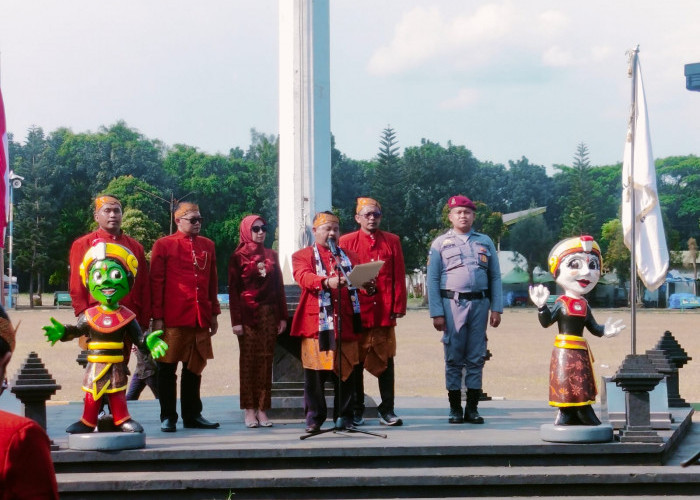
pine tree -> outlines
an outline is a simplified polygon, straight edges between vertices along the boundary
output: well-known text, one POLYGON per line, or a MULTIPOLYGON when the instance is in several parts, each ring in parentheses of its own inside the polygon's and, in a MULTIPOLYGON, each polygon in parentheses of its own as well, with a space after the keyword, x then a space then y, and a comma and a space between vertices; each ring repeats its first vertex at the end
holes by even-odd
POLYGON ((379 152, 377 156, 377 165, 373 174, 370 178, 370 195, 381 204, 383 213, 382 228, 394 232, 399 232, 402 222, 402 217, 404 205, 403 187, 403 172, 401 159, 394 129, 388 126, 382 132, 379 152))
POLYGON ((569 191, 562 220, 561 237, 565 238, 585 234, 594 234, 595 213, 592 201, 592 184, 590 178, 590 172, 591 168, 589 158, 588 148, 585 143, 580 143, 574 156, 573 166, 569 171, 569 191))

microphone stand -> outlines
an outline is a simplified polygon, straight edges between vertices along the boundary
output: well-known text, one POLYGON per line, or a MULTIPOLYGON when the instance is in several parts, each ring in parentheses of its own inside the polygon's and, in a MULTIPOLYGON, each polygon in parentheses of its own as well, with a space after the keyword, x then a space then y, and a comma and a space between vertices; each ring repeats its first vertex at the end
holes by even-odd
MULTIPOLYGON (((341 409, 335 406, 342 406, 342 338, 342 289, 339 282, 338 290, 337 311, 337 348, 338 372, 337 389, 334 393, 334 400, 333 411, 337 414, 337 418, 342 421, 343 417, 341 413, 341 409)), ((330 432, 347 434, 352 433, 360 433, 382 438, 387 438, 387 435, 359 429, 353 425, 351 420, 349 428, 344 426, 340 428, 336 426, 300 436, 300 440, 302 440, 330 432)), ((336 246, 331 252, 336 263, 336 270, 340 272, 345 279, 347 284, 351 284, 341 264, 340 257, 340 249, 336 246)), ((351 373, 350 378, 354 375, 351 373)))

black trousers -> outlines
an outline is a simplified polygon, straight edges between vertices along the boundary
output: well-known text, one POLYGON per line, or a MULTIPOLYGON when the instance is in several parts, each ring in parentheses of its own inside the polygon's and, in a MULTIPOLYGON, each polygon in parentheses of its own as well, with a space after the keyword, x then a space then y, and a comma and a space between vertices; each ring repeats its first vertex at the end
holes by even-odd
MULTIPOLYGON (((395 398, 394 388, 395 384, 394 358, 389 358, 386 370, 377 377, 381 400, 381 402, 378 406, 378 411, 383 414, 394 412, 395 398)), ((355 413, 361 415, 364 411, 365 407, 364 402, 364 365, 361 363, 354 367, 354 409, 355 413)))
MULTIPOLYGON (((177 410, 177 394, 176 389, 177 377, 176 373, 177 363, 167 363, 157 362, 159 370, 157 375, 159 399, 161 411, 160 416, 161 422, 167 418, 176 421, 178 417, 177 410)), ((182 368, 180 384, 181 409, 183 421, 190 421, 200 416, 202 411, 202 404, 200 395, 201 375, 197 375, 187 369, 187 363, 182 363, 182 368)))
POLYGON ((304 369, 304 393, 306 425, 316 424, 320 427, 325 421, 327 417, 327 406, 325 398, 325 381, 332 380, 334 390, 333 420, 336 420, 340 415, 349 425, 352 421, 353 401, 354 373, 345 381, 340 381, 337 375, 332 370, 318 370, 304 369))

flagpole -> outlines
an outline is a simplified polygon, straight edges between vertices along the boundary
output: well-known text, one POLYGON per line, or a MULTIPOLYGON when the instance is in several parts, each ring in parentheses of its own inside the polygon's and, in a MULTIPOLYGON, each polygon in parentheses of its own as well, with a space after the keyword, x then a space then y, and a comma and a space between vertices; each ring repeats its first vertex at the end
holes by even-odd
POLYGON ((629 177, 627 180, 630 186, 630 204, 631 208, 630 212, 631 222, 631 241, 630 286, 631 322, 631 354, 636 356, 636 308, 637 300, 636 245, 635 209, 636 205, 634 179, 634 167, 635 139, 637 112, 636 92, 637 88, 637 61, 639 49, 639 45, 631 51, 630 58, 630 67, 631 71, 627 70, 632 79, 631 94, 631 110, 629 132, 631 136, 631 156, 629 177))

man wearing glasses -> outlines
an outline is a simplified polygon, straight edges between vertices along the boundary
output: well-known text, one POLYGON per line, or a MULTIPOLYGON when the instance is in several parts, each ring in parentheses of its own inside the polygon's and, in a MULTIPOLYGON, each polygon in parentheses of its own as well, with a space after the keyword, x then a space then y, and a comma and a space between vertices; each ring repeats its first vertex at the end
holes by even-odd
POLYGON ((217 317, 221 312, 217 296, 218 285, 214 242, 199 235, 203 221, 197 204, 182 201, 173 213, 178 230, 175 234, 158 239, 153 246, 151 261, 151 286, 153 329, 164 329, 163 339, 170 346, 165 357, 159 359, 157 381, 161 411, 161 432, 175 432, 178 415, 176 411, 176 369, 179 362, 183 364, 180 382, 181 409, 184 428, 214 429, 219 427, 219 423, 210 422, 201 415, 202 405, 200 394, 201 376, 208 359, 213 359, 211 337, 216 333, 218 326, 217 317))
MULTIPOLYGON (((148 331, 151 316, 150 307, 150 292, 148 266, 145 255, 143 246, 138 242, 124 233, 121 228, 122 218, 122 204, 116 197, 109 195, 100 195, 95 199, 94 218, 98 225, 98 229, 75 240, 69 253, 70 270, 69 289, 73 307, 76 317, 83 313, 87 308, 98 304, 84 285, 79 273, 79 269, 85 254, 92 246, 95 240, 100 239, 123 246, 129 249, 137 259, 139 272, 129 293, 120 303, 135 313, 137 320, 143 331, 148 331)), ((131 345, 130 340, 125 347, 125 358, 128 362, 131 345)))
POLYGON ((376 279, 374 293, 360 295, 361 313, 364 330, 359 341, 360 355, 360 362, 355 369, 355 404, 353 421, 356 426, 364 423, 364 394, 363 373, 364 369, 377 377, 381 399, 378 409, 380 424, 391 426, 401 426, 403 421, 394 413, 394 358, 396 354, 396 342, 395 333, 396 319, 405 316, 407 301, 404 260, 399 236, 379 229, 382 214, 380 204, 372 198, 362 197, 357 200, 355 220, 360 226, 359 230, 340 237, 340 246, 356 252, 362 263, 380 260, 384 262, 376 279))

